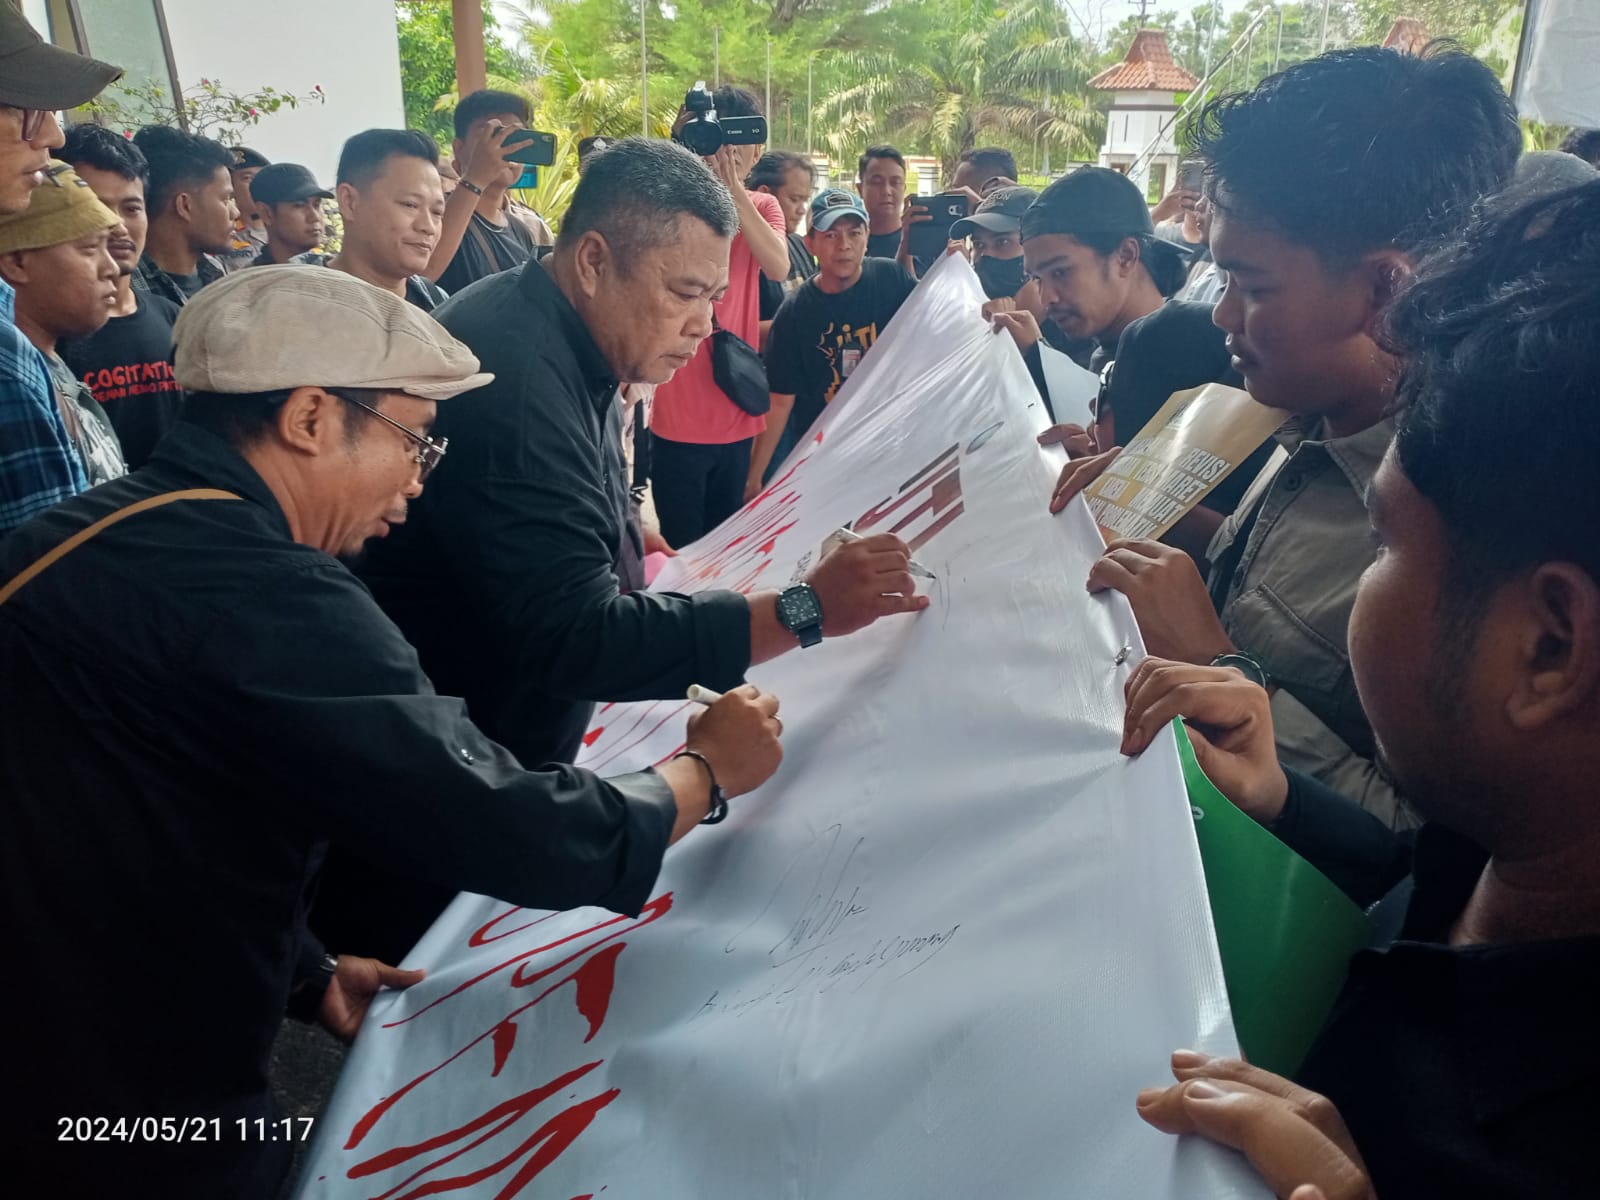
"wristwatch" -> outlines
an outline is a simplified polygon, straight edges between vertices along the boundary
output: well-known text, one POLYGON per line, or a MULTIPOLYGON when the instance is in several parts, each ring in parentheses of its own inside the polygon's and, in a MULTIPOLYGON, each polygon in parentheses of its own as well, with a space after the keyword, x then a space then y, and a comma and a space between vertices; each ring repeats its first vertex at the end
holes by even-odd
POLYGON ((810 585, 802 583, 790 587, 779 594, 776 602, 778 619, 785 628, 796 635, 803 648, 817 644, 822 640, 823 610, 816 593, 810 585))
POLYGON ((1214 667, 1231 667, 1239 670, 1248 679, 1264 689, 1270 690, 1269 676, 1263 664, 1252 655, 1241 652, 1228 652, 1215 656, 1210 665, 1214 667))

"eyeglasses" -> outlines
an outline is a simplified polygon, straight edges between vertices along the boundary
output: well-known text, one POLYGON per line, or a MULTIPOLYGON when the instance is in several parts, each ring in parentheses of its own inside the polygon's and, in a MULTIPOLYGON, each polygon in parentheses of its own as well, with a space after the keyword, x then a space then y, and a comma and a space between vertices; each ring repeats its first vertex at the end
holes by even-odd
POLYGON ((21 108, 16 106, 5 106, 21 114, 21 137, 23 141, 30 142, 38 136, 49 110, 21 108))
POLYGON ((340 398, 382 420, 400 431, 417 444, 417 451, 413 458, 418 467, 418 483, 425 481, 443 458, 447 450, 448 438, 435 440, 396 421, 371 406, 344 393, 335 391, 340 398))

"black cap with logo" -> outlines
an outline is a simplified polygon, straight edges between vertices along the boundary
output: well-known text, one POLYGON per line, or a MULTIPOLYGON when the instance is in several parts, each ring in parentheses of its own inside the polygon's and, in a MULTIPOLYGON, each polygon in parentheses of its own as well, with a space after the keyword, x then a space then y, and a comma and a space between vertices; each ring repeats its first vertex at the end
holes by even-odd
POLYGON ((973 214, 954 223, 951 227, 949 237, 957 240, 968 237, 980 230, 995 233, 1015 232, 1020 228, 1022 217, 1038 197, 1039 193, 1026 187, 1012 186, 995 190, 985 197, 973 214))

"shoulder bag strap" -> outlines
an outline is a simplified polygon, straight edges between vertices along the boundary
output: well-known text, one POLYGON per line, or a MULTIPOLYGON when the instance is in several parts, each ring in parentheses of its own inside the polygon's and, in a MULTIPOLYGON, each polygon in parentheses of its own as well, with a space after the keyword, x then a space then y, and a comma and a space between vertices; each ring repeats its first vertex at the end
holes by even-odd
POLYGON ((238 495, 220 489, 196 488, 163 493, 128 505, 107 515, 58 544, 16 575, 0 589, 0 605, 4 604, 25 584, 76 548, 111 526, 138 513, 184 499, 242 499, 238 495))

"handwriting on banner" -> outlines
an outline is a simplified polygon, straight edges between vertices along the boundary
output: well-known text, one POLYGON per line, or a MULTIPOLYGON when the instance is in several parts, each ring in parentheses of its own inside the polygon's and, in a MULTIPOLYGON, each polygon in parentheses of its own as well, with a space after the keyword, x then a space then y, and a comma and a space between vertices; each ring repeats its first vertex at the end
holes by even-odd
MULTIPOLYGON (((628 943, 622 939, 664 917, 673 908, 672 892, 650 900, 638 918, 611 917, 587 928, 503 957, 410 1015, 382 1026, 386 1031, 417 1022, 477 991, 473 1004, 481 1004, 482 987, 492 978, 513 991, 540 986, 539 992, 367 1110, 351 1129, 344 1148, 355 1151, 404 1109, 404 1125, 412 1131, 429 1128, 426 1114, 436 1096, 472 1094, 474 1079, 501 1078, 517 1046, 518 1019, 570 984, 577 1011, 588 1027, 582 1044, 591 1044, 604 1026, 615 983, 616 965, 628 943), (540 955, 561 954, 555 962, 539 966, 540 955)), ((375 1200, 407 1200, 469 1189, 514 1167, 514 1173, 496 1193, 497 1199, 515 1196, 552 1164, 621 1093, 615 1086, 601 1090, 549 1114, 530 1133, 527 1127, 545 1111, 547 1101, 573 1087, 605 1062, 603 1056, 573 1067, 536 1086, 497 1103, 462 1124, 375 1151, 349 1168, 346 1176, 354 1181, 407 1168, 410 1173, 378 1194, 375 1200), (487 1144, 505 1151, 492 1161, 463 1170, 450 1165, 487 1144)), ((526 910, 511 907, 477 928, 466 941, 473 950, 520 935, 549 919, 550 913, 512 928, 497 928, 526 910)))
POLYGON ((767 982, 728 993, 714 988, 695 1014, 696 1020, 715 1015, 741 1016, 759 1007, 787 1005, 804 993, 822 995, 850 981, 852 993, 875 981, 902 978, 928 962, 955 939, 960 923, 933 931, 882 933, 872 927, 864 891, 867 874, 862 861, 866 838, 848 835, 841 824, 827 827, 810 846, 791 862, 758 914, 723 946, 725 954, 739 953, 758 930, 771 929, 775 917, 784 932, 763 951, 772 975, 767 982))

